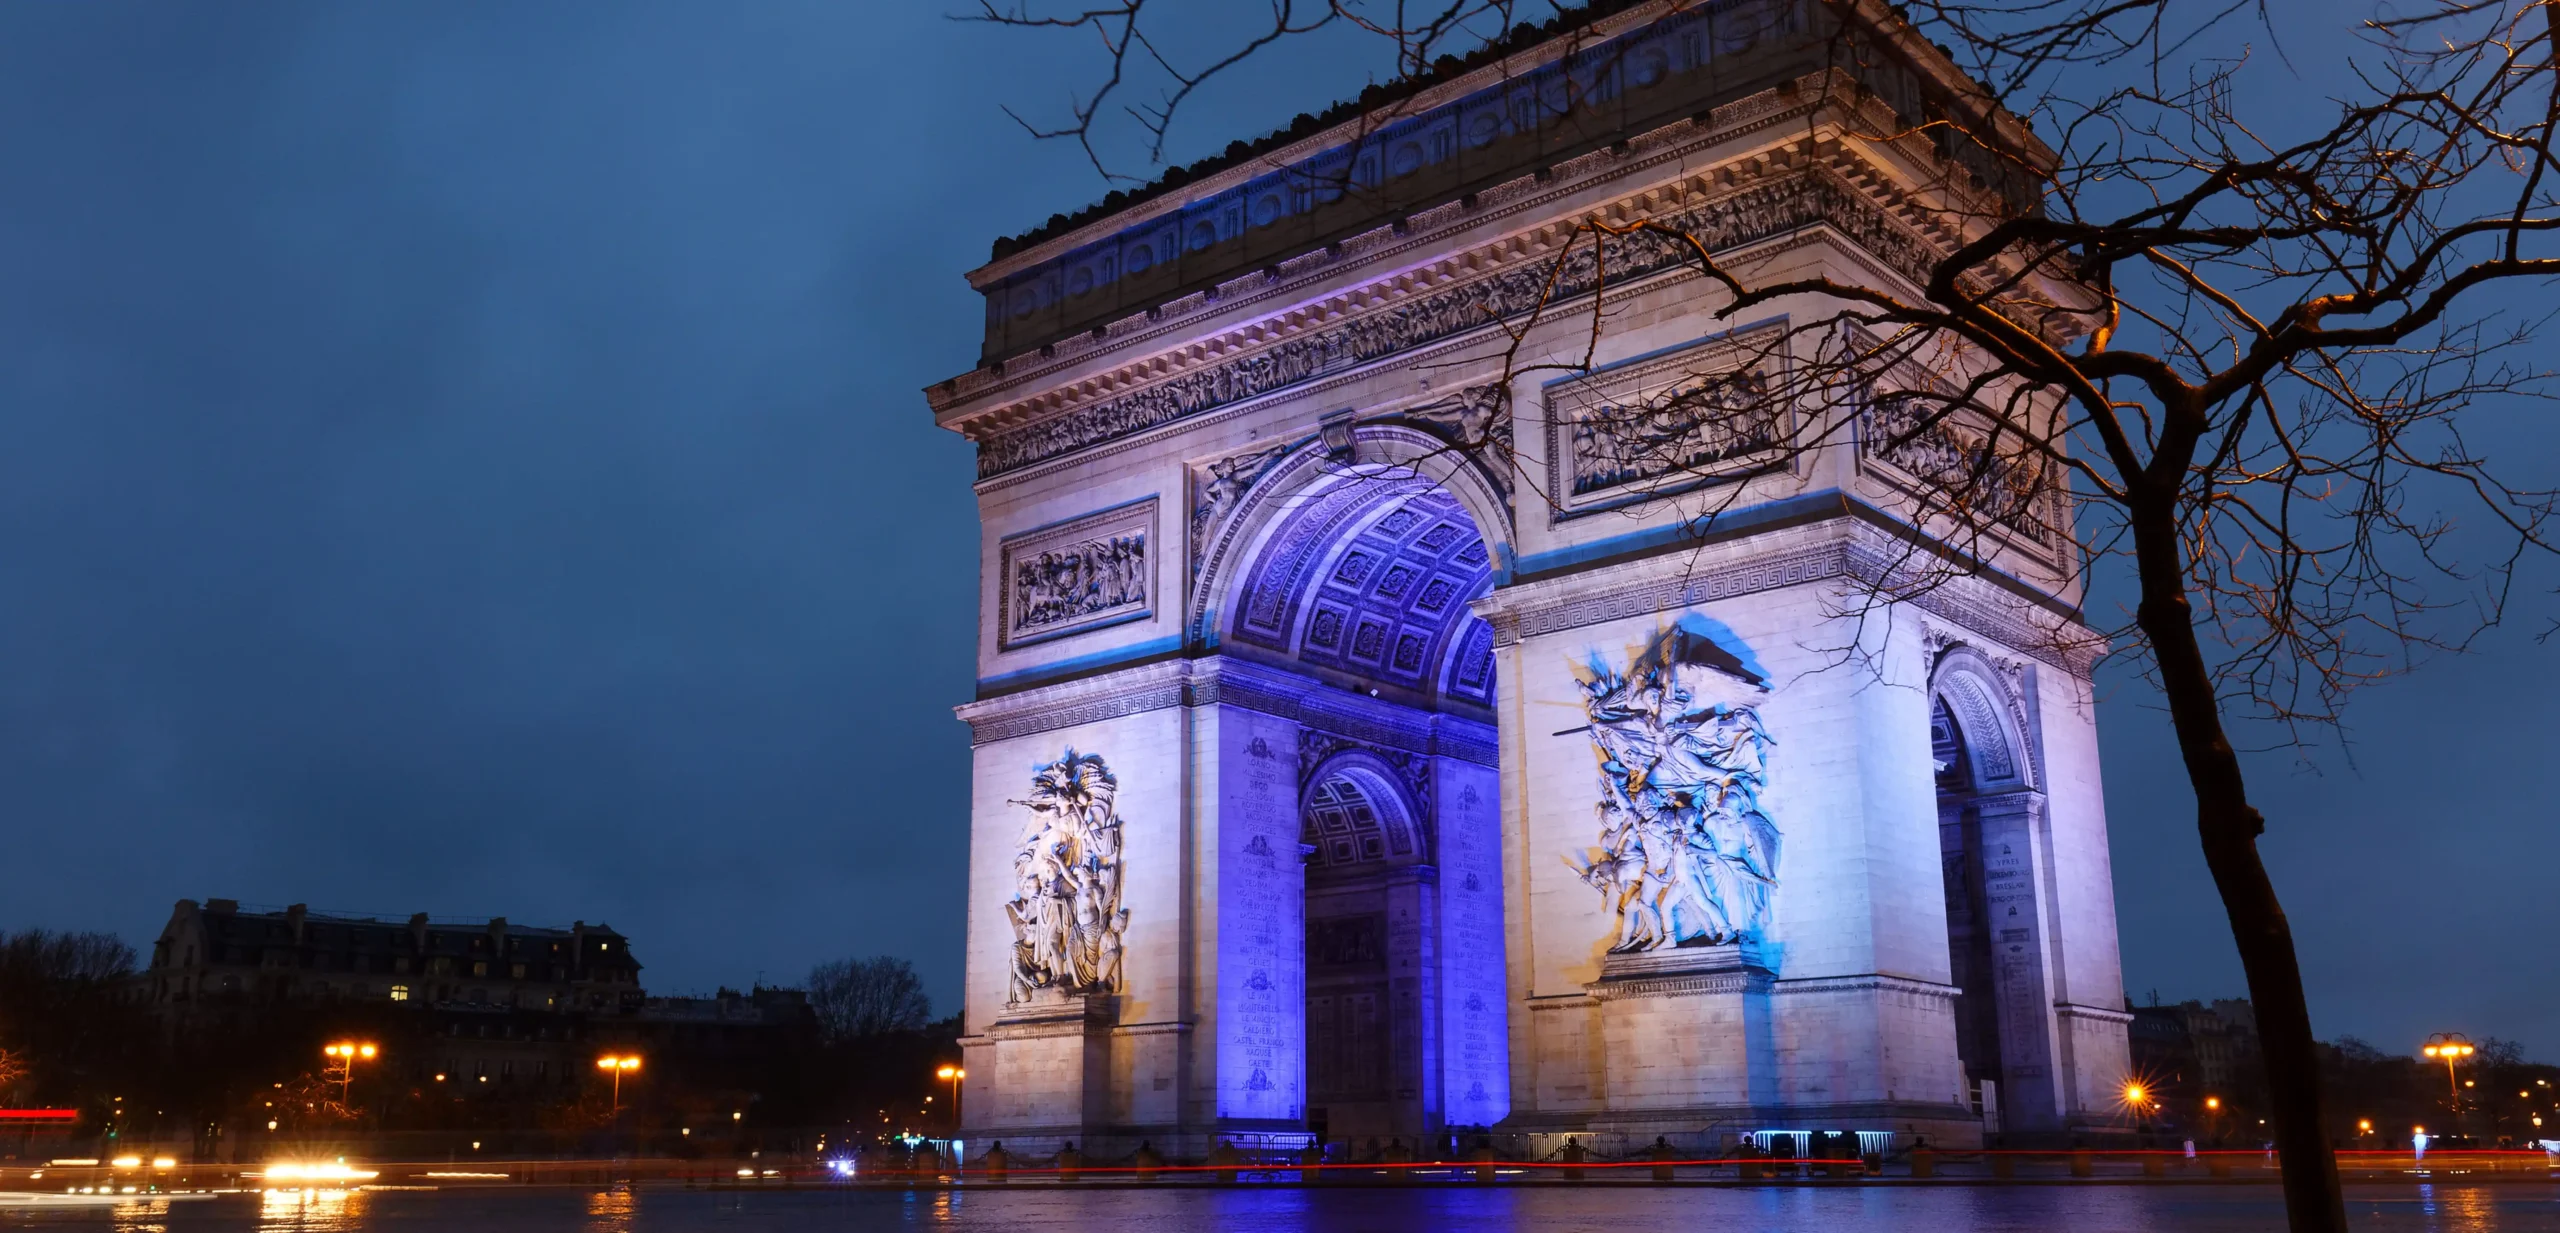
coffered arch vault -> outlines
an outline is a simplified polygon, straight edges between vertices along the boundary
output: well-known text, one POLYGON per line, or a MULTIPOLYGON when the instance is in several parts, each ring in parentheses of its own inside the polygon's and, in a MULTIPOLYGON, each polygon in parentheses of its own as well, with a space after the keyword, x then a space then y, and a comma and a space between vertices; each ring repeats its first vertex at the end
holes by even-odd
POLYGON ((1492 630, 1468 605, 1497 582, 1508 553, 1508 517, 1499 492, 1435 436, 1395 425, 1367 425, 1325 441, 1313 438, 1281 458, 1219 526, 1210 529, 1192 605, 1191 636, 1200 644, 1271 657, 1331 678, 1349 677, 1397 689, 1414 699, 1492 705, 1492 630))

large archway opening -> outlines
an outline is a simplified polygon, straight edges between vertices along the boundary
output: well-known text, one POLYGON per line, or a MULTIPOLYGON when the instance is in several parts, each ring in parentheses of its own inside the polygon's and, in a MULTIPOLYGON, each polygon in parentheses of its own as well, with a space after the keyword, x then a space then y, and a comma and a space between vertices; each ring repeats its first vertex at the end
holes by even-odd
POLYGON ((1262 509, 1213 626, 1222 653, 1284 670, 1308 683, 1301 717, 1297 808, 1305 875, 1305 1114, 1308 1127, 1352 1157, 1399 1140, 1411 1146, 1456 1126, 1488 1125, 1508 1112, 1497 778, 1493 771, 1495 677, 1491 628, 1469 606, 1493 585, 1493 554, 1466 505, 1440 484, 1409 469, 1324 467, 1262 509))
POLYGON ((1394 981, 1395 971, 1413 972, 1424 941, 1417 926, 1427 915, 1433 862, 1406 791, 1360 753, 1344 753, 1318 768, 1304 792, 1302 843, 1312 849, 1307 874, 1307 993, 1309 1127, 1325 1137, 1419 1136, 1431 1128, 1418 1080, 1432 1048, 1422 999, 1426 980, 1394 981))
POLYGON ((1980 811, 1972 806, 1978 787, 1973 755, 1964 727, 1944 697, 1934 694, 1931 700, 1931 739, 1944 876, 1951 983, 1959 989, 1955 1010, 1957 1048, 1972 1109, 1984 1116, 1987 1130, 1998 1129, 1997 1089, 2002 1059, 1993 985, 1995 933, 1987 905, 1980 811))
POLYGON ((2058 1130, 2062 1104, 2057 1082, 2062 1066, 2053 1020, 2053 977, 2047 966, 2042 830, 2043 803, 2021 713, 2014 708, 1996 665, 1971 648, 1956 646, 1941 654, 1929 691, 1951 978, 1959 991, 1955 1008, 1958 1051, 1972 1101, 1988 1133, 2040 1135, 2058 1130))

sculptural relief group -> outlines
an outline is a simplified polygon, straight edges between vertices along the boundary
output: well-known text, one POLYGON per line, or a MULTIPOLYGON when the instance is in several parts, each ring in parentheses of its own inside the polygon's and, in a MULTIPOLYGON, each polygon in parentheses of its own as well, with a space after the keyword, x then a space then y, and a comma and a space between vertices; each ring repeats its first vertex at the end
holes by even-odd
POLYGON ((1009 1000, 1016 1004, 1030 1000, 1037 990, 1052 989, 1071 995, 1112 992, 1119 986, 1127 911, 1119 906, 1123 872, 1121 828, 1116 809, 1117 781, 1101 757, 1067 749, 1059 759, 1035 770, 1030 798, 1016 802, 1032 812, 1014 862, 1015 896, 1004 907, 1015 936, 1009 1000))
POLYGON ((1780 832, 1762 805, 1772 740, 1756 708, 1732 695, 1767 689, 1757 676, 1705 634, 1682 623, 1664 629, 1619 672, 1597 657, 1577 667, 1599 770, 1598 847, 1568 861, 1601 895, 1618 922, 1613 954, 1671 946, 1722 943, 1761 934, 1767 927, 1780 850, 1780 832))

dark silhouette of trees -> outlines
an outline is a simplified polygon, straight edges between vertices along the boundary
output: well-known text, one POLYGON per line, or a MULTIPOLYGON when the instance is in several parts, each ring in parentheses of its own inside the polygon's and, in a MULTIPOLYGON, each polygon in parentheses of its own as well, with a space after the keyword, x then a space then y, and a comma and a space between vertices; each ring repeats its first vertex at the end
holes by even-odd
POLYGON ((809 972, 807 994, 824 1038, 833 1043, 921 1029, 930 1017, 930 1003, 909 960, 887 956, 858 959, 842 959, 819 964, 809 972))

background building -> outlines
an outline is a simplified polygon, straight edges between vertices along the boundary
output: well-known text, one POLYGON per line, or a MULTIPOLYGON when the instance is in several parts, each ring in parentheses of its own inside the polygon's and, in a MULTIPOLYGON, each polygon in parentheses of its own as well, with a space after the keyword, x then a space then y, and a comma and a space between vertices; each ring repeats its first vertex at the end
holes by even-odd
POLYGON ((305 905, 245 912, 235 899, 179 900, 155 944, 143 980, 144 995, 172 1021, 227 1007, 371 1000, 525 1010, 617 1011, 637 1008, 643 999, 637 964, 624 937, 607 926, 577 922, 565 929, 513 925, 504 917, 467 922, 419 913, 403 921, 311 913, 305 905))
POLYGON ((712 997, 650 997, 628 939, 603 923, 553 928, 415 914, 405 920, 311 912, 305 905, 246 910, 235 899, 179 900, 134 987, 167 1034, 177 1037, 330 1034, 362 1035, 383 1045, 382 1073, 431 1092, 508 1095, 541 1100, 586 1082, 599 1052, 640 1052, 659 1070, 702 1082, 735 1086, 760 1058, 806 1042, 815 1021, 800 990, 720 990, 712 997))

